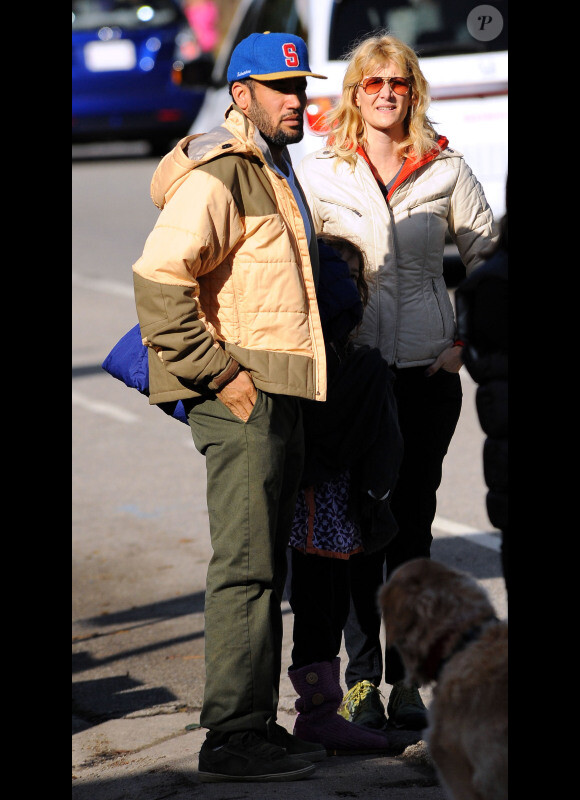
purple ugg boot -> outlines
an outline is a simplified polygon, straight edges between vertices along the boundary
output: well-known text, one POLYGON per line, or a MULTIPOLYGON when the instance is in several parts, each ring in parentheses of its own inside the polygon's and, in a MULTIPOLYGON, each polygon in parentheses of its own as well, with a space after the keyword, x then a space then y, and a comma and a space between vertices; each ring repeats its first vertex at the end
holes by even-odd
POLYGON ((344 752, 383 752, 393 748, 388 734, 371 731, 348 721, 336 713, 343 696, 339 678, 340 659, 336 658, 331 662, 317 662, 295 670, 289 670, 288 675, 299 697, 294 704, 299 713, 294 726, 294 735, 301 739, 321 744, 329 751, 344 752))

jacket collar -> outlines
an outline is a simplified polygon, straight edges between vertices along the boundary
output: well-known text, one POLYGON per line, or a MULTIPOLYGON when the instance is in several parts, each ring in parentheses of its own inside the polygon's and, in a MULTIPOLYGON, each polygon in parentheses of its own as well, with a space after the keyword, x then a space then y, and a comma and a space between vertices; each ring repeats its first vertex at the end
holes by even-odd
MULTIPOLYGON (((242 141, 273 169, 276 169, 269 146, 259 130, 236 104, 232 102, 225 113, 225 121, 224 126, 233 133, 236 137, 242 141)), ((286 146, 282 152, 285 160, 292 164, 289 152, 286 146)))
MULTIPOLYGON (((408 176, 421 167, 438 157, 448 146, 448 139, 444 136, 439 136, 437 145, 422 157, 417 160, 413 158, 412 154, 406 158, 402 168, 399 173, 397 179, 391 187, 387 195, 387 200, 389 200, 397 188, 405 181, 408 176)), ((360 144, 356 152, 368 163, 375 178, 380 181, 375 168, 360 144)))

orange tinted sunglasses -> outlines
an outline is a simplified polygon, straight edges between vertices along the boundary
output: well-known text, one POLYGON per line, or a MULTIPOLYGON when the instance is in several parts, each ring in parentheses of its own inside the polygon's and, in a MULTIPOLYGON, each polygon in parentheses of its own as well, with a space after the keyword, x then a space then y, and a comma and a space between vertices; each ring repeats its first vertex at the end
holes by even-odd
POLYGON ((398 77, 383 78, 383 77, 376 76, 364 79, 360 84, 367 95, 372 95, 377 94, 386 82, 392 91, 397 95, 404 96, 408 94, 410 87, 410 80, 406 78, 398 77))

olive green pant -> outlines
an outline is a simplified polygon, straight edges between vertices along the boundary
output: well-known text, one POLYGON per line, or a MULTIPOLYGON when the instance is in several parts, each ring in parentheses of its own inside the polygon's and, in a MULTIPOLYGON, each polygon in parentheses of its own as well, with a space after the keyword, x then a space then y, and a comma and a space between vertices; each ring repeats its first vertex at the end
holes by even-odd
POLYGON ((208 512, 213 553, 208 567, 205 604, 205 652, 206 682, 200 722, 214 737, 251 730, 264 735, 268 719, 276 719, 279 690, 283 628, 281 606, 287 571, 286 551, 304 459, 304 444, 300 401, 296 398, 258 391, 256 403, 248 421, 244 423, 216 398, 187 403, 188 418, 196 448, 206 459, 208 512))

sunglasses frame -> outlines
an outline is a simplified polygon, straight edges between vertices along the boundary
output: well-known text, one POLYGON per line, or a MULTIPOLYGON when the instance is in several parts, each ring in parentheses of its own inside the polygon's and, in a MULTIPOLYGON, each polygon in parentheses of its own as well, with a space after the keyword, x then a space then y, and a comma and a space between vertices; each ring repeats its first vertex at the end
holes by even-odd
POLYGON ((366 94, 371 96, 380 92, 385 83, 388 83, 390 90, 399 96, 407 96, 411 87, 411 82, 410 78, 405 78, 401 76, 396 76, 385 78, 378 76, 370 76, 359 83, 358 86, 361 87, 366 94), (403 94, 401 94, 394 89, 392 85, 392 81, 405 81, 407 84, 407 91, 403 94), (376 92, 368 92, 364 84, 373 81, 378 81, 379 79, 383 82, 376 92))

